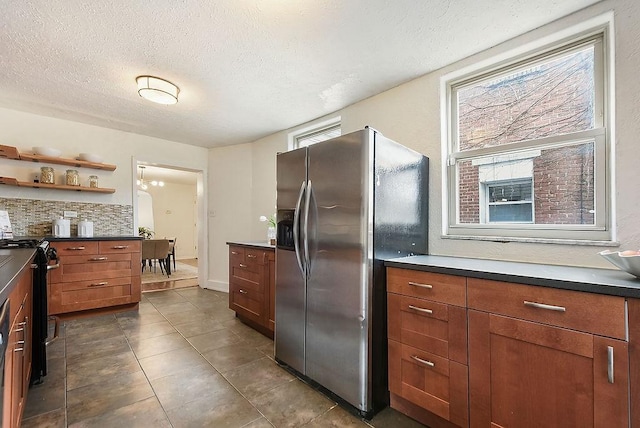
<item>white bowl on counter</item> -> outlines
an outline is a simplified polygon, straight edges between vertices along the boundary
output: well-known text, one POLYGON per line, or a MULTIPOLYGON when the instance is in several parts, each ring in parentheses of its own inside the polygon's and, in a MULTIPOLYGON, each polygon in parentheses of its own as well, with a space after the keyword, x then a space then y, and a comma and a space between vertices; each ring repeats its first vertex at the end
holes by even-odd
POLYGON ((598 254, 620 269, 635 276, 640 278, 640 251, 631 250, 621 251, 612 251, 606 250, 599 253, 598 254))
POLYGON ((89 153, 80 153, 78 157, 79 160, 87 161, 88 162, 99 163, 103 162, 103 158, 101 156, 89 153))
POLYGON ((58 157, 62 154, 61 150, 55 149, 56 148, 42 147, 34 147, 32 148, 35 154, 38 155, 50 157, 58 157))

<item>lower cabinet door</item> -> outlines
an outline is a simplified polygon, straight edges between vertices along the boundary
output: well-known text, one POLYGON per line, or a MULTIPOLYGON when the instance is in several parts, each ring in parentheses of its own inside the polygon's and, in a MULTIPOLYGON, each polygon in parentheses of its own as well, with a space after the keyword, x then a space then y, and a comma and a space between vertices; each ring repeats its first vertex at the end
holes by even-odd
POLYGON ((391 393, 396 394, 418 406, 442 418, 462 427, 468 426, 468 370, 467 366, 404 344, 390 339, 388 343, 389 361, 389 389, 391 393))
POLYGON ((627 342, 576 331, 473 310, 469 310, 469 353, 470 421, 472 427, 516 427, 520 428, 557 427, 628 427, 628 397, 629 382, 628 377, 629 367, 627 342))

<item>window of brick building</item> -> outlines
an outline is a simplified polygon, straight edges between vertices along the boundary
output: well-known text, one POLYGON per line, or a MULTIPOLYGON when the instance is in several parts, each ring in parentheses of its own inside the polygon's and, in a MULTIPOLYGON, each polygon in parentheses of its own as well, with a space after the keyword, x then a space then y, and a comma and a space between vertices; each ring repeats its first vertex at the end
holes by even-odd
POLYGON ((447 82, 449 111, 448 154, 445 187, 448 194, 448 214, 445 235, 462 237, 600 241, 611 239, 609 212, 609 183, 607 115, 605 89, 607 63, 603 46, 605 34, 601 33, 536 53, 525 59, 481 73, 464 76, 447 82))

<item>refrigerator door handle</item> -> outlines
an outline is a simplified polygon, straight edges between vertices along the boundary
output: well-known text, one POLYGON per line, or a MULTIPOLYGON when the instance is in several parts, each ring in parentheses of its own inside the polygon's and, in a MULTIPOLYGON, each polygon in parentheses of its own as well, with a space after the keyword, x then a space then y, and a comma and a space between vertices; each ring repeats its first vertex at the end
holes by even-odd
POLYGON ((299 234, 300 214, 300 210, 303 197, 305 192, 306 186, 306 181, 303 181, 301 186, 294 213, 293 236, 294 246, 296 257, 297 263, 303 277, 306 277, 305 268, 303 267, 302 260, 300 252, 301 251, 299 239, 299 234))
POLYGON ((308 228, 309 222, 309 212, 311 200, 312 190, 312 184, 311 180, 308 180, 308 184, 306 194, 304 221, 304 257, 304 262, 306 269, 306 275, 308 279, 310 272, 309 238, 308 228))

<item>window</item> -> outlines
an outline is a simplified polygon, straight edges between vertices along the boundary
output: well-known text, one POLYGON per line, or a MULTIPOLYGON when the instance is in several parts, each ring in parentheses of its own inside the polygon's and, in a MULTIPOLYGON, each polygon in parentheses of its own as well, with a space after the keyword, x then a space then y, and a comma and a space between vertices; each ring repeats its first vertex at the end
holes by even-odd
POLYGON ((606 162, 609 147, 606 123, 604 32, 533 56, 482 74, 468 75, 447 83, 449 115, 447 175, 445 181, 448 197, 448 215, 445 234, 449 236, 526 239, 611 240, 608 187, 610 170, 606 162))
POLYGON ((314 128, 310 130, 303 130, 300 134, 294 135, 293 139, 294 143, 294 148, 301 148, 327 140, 341 135, 341 126, 339 122, 330 125, 326 125, 314 128))

